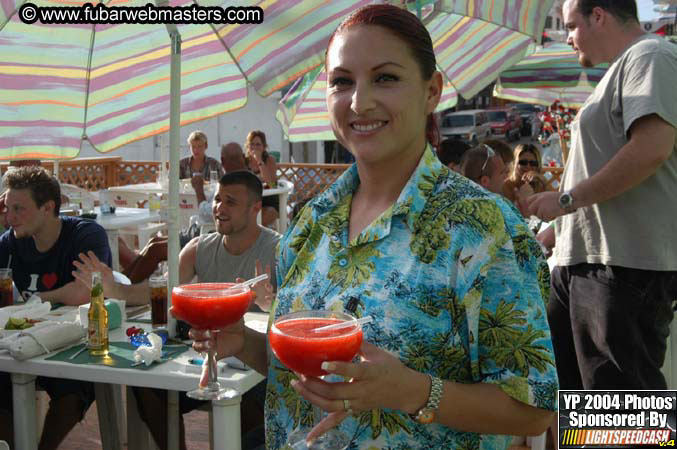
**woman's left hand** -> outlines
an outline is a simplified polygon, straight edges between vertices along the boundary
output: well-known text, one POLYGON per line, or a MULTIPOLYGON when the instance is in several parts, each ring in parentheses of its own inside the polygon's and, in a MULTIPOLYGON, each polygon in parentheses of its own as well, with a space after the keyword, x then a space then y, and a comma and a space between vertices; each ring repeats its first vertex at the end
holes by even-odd
POLYGON ((430 384, 428 376, 408 368, 398 359, 386 351, 364 341, 361 348, 361 363, 329 362, 323 364, 323 369, 332 374, 339 375, 350 381, 333 383, 297 374, 300 380, 292 382, 292 387, 308 401, 329 413, 321 422, 314 427, 308 435, 308 440, 311 441, 342 422, 351 412, 354 414, 378 408, 388 408, 413 413, 426 403, 430 388, 430 384))

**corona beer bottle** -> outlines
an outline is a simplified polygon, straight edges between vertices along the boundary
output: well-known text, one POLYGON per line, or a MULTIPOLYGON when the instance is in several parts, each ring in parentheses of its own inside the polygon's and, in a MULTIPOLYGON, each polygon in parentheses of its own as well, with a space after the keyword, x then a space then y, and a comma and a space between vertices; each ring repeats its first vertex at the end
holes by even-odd
POLYGON ((108 333, 108 312, 105 307, 101 274, 100 272, 93 272, 92 277, 91 300, 88 315, 88 347, 90 355, 95 356, 104 356, 108 355, 109 346, 108 333))

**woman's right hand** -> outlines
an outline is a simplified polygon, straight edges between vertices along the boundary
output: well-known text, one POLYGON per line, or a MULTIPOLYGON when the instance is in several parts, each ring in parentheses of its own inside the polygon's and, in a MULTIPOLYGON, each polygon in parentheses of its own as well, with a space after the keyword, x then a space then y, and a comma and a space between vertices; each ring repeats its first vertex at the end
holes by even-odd
MULTIPOLYGON (((201 353, 207 352, 211 349, 215 350, 217 360, 230 356, 236 355, 244 349, 245 338, 244 334, 245 328, 243 317, 237 323, 219 330, 217 333, 213 333, 209 330, 204 330, 191 328, 188 334, 193 341, 192 347, 196 352, 201 353)), ((206 386, 208 381, 208 373, 203 369, 199 385, 206 386)))

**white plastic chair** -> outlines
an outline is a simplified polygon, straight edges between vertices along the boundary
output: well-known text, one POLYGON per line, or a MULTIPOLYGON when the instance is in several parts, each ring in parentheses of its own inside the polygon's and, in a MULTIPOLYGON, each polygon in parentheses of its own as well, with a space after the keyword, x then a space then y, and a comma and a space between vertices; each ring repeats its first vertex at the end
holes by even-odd
MULTIPOLYGON (((119 191, 114 192, 108 191, 99 192, 100 202, 108 201, 111 206, 133 208, 148 208, 148 203, 149 195, 144 193, 119 191)), ((154 222, 135 227, 123 228, 120 233, 122 235, 138 237, 138 248, 142 249, 152 237, 160 231, 167 231, 168 227, 165 222, 154 222)))
POLYGON ((280 201, 280 215, 278 231, 281 233, 285 232, 288 226, 288 221, 289 207, 288 202, 289 196, 293 193, 294 189, 294 185, 291 181, 280 179, 278 182, 279 187, 285 191, 279 195, 280 201))
POLYGON ((200 234, 206 234, 211 233, 216 231, 216 228, 214 223, 209 223, 211 224, 205 224, 200 226, 200 234))
POLYGON ((190 226, 191 218, 193 216, 198 216, 199 212, 199 206, 196 195, 193 191, 193 193, 179 193, 179 225, 182 230, 190 226))
MULTIPOLYGON (((106 192, 105 196, 111 206, 119 207, 138 208, 144 208, 148 206, 149 195, 138 192, 114 191, 116 192, 108 191, 104 191, 106 192)), ((101 198, 102 202, 105 198, 101 198)))
MULTIPOLYGON (((289 215, 288 206, 288 199, 294 188, 294 184, 290 181, 282 179, 278 179, 276 188, 272 189, 266 189, 268 196, 276 195, 279 199, 279 213, 278 218, 271 227, 280 233, 284 233, 288 226, 288 213, 289 215)), ((257 216, 257 223, 261 225, 261 211, 257 216)))
POLYGON ((60 183, 61 194, 68 197, 69 203, 78 204, 80 208, 86 211, 90 211, 93 210, 95 202, 98 201, 98 192, 91 192, 76 185, 60 183))

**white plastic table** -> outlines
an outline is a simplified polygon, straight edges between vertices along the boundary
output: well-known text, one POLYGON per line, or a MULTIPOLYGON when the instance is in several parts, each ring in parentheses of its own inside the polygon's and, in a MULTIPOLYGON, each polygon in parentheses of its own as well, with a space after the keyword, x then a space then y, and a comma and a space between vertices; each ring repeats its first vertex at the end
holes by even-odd
POLYGON ((278 180, 278 187, 270 189, 263 189, 263 196, 277 195, 279 199, 279 219, 278 233, 284 234, 288 226, 288 217, 287 212, 288 198, 293 190, 294 185, 290 181, 284 180, 278 180))
POLYGON ((155 212, 151 213, 148 209, 120 207, 116 209, 114 214, 106 215, 102 215, 99 206, 94 210, 97 214, 96 222, 106 230, 111 251, 114 270, 120 271, 118 239, 120 235, 120 230, 126 227, 142 225, 154 222, 162 222, 159 213, 155 212))
MULTIPOLYGON (((199 374, 186 372, 185 367, 189 365, 188 360, 197 357, 197 353, 190 349, 178 357, 147 370, 114 368, 96 364, 74 364, 67 362, 45 360, 46 355, 18 362, 5 351, 0 351, 0 371, 11 373, 13 388, 13 412, 15 443, 16 449, 37 450, 36 410, 35 399, 35 376, 45 376, 88 381, 97 383, 97 403, 105 391, 100 387, 108 384, 158 388, 170 391, 189 391, 195 389, 199 380, 199 374)), ((212 402, 213 414, 214 446, 218 449, 241 449, 240 412, 241 395, 232 399, 212 402)), ((219 375, 219 382, 225 387, 234 389, 243 394, 265 378, 253 370, 238 370, 226 367, 219 375)), ((126 322, 119 328, 110 332, 111 341, 126 341, 124 330, 134 322, 126 322)), ((168 427, 169 448, 178 448, 178 427, 168 427)), ((169 411, 169 417, 178 418, 178 404, 170 402, 176 411, 169 411)), ((114 411, 107 411, 99 420, 116 416, 114 411)), ((261 316, 248 314, 246 320, 261 320, 261 316)))

